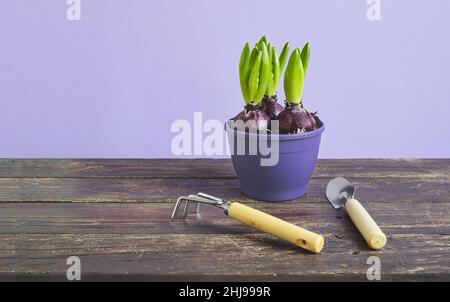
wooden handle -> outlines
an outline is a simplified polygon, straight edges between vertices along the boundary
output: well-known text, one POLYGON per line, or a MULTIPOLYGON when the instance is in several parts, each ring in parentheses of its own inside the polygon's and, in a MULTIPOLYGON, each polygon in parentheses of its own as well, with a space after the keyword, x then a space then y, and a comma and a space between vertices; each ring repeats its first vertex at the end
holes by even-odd
POLYGON ((270 215, 234 201, 228 208, 228 215, 237 220, 263 232, 271 234, 281 239, 285 240, 314 253, 318 253, 322 250, 324 243, 324 237, 307 230, 270 215))
POLYGON ((353 222, 356 226, 367 242, 370 247, 377 250, 383 248, 385 245, 387 240, 385 234, 381 230, 376 223, 362 205, 355 199, 349 199, 345 205, 346 210, 353 222))

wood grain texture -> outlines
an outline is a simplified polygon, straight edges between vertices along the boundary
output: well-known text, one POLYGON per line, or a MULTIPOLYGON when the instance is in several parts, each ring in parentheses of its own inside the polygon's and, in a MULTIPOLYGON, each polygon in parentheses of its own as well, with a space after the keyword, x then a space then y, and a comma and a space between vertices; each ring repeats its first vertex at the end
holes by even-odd
MULTIPOLYGON (((240 193, 238 179, 188 179, 182 178, 162 179, 74 178, 0 178, 0 203, 5 202, 88 202, 107 203, 111 202, 124 203, 130 203, 159 202, 174 203, 177 197, 201 191, 237 201, 247 201, 248 199, 240 193)), ((449 201, 448 189, 450 181, 440 180, 408 178, 387 178, 381 179, 349 178, 357 188, 357 198, 365 203, 376 202, 392 203, 411 202, 422 202, 445 203, 449 201)), ((307 195, 298 200, 305 202, 326 202, 325 189, 328 182, 331 178, 313 178, 310 183, 307 195)))
POLYGON ((359 241, 359 236, 349 236, 349 240, 341 240, 330 234, 324 234, 327 241, 326 250, 320 254, 311 254, 265 234, 242 234, 238 236, 231 234, 100 234, 58 234, 50 235, 34 234, 22 235, 5 235, 0 250, 0 277, 10 275, 48 275, 56 279, 64 280, 67 267, 65 261, 68 255, 78 255, 82 260, 82 270, 84 279, 115 276, 130 280, 135 276, 148 276, 148 280, 196 280, 207 281, 212 279, 221 280, 323 280, 331 277, 341 279, 365 281, 367 267, 366 260, 369 256, 378 255, 383 263, 383 280, 432 280, 436 278, 448 278, 449 263, 442 264, 442 259, 449 259, 450 236, 410 234, 391 235, 389 248, 380 253, 364 249, 365 244, 359 241), (357 249, 349 249, 349 243, 357 249))
MULTIPOLYGON (((150 178, 160 179, 165 178, 205 178, 209 179, 220 178, 235 178, 235 174, 230 160, 226 159, 101 159, 54 159, 38 160, 16 159, 0 159, 0 177, 7 178, 17 177, 34 178, 150 178)), ((450 180, 450 159, 343 159, 337 160, 319 159, 314 176, 316 178, 334 178, 337 171, 348 177, 391 178, 423 178, 450 180)))
POLYGON ((365 281, 367 268, 366 259, 372 255, 380 256, 382 264, 382 280, 443 280, 450 281, 450 160, 320 160, 310 184, 308 194, 299 200, 278 204, 264 203, 251 200, 242 195, 230 161, 225 160, 0 160, 0 280, 65 280, 66 258, 75 254, 82 259, 82 280, 158 280, 181 281, 240 280, 253 281, 257 280, 278 281, 344 280, 365 281), (322 254, 314 255, 234 221, 215 208, 203 206, 198 216, 172 222, 168 219, 176 198, 180 195, 202 191, 241 202, 323 235, 327 242, 322 254), (337 175, 346 175, 357 187, 357 196, 388 237, 388 245, 381 251, 371 251, 343 210, 335 211, 326 201, 324 193, 327 182, 337 175))

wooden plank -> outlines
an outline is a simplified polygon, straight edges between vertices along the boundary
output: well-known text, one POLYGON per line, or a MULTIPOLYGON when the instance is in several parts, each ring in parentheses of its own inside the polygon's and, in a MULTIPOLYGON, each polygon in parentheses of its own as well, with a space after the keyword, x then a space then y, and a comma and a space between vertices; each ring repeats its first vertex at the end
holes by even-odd
POLYGON ((63 178, 65 177, 74 178, 159 178, 235 178, 235 174, 230 160, 226 159, 156 159, 47 159, 43 160, 13 159, 4 159, 0 161, 0 177, 30 177, 37 178, 44 177, 63 178))
POLYGON ((411 178, 437 180, 450 180, 450 159, 339 159, 335 160, 319 160, 315 173, 315 177, 332 178, 340 175, 351 178, 370 178, 380 180, 384 179, 407 178, 411 178))
POLYGON ((352 239, 357 250, 348 249, 348 243, 333 236, 327 236, 328 246, 322 254, 313 255, 263 234, 247 234, 239 236, 228 234, 197 234, 193 235, 173 234, 154 235, 150 234, 73 234, 33 235, 14 234, 2 236, 0 244, 0 279, 43 277, 65 280, 66 258, 75 255, 81 258, 83 280, 110 278, 130 280, 143 275, 146 280, 224 280, 228 281, 239 280, 257 281, 264 280, 277 280, 308 281, 328 279, 353 280, 362 281, 366 280, 367 258, 373 255, 379 256, 382 264, 382 281, 392 280, 448 280, 450 275, 450 236, 404 234, 391 236, 389 246, 382 252, 364 250, 361 242, 356 237, 352 239))
MULTIPOLYGON (((33 203, 35 204, 14 203, 10 204, 0 204, 0 234, 158 234, 246 234, 258 232, 228 217, 219 209, 208 206, 201 206, 199 216, 192 215, 185 221, 181 219, 170 222, 169 218, 172 210, 172 205, 162 203, 128 204, 63 203, 51 204, 33 203)), ((420 203, 416 204, 406 203, 393 204, 388 206, 380 203, 369 203, 366 207, 387 235, 396 234, 417 234, 450 235, 450 203, 420 203)), ((258 203, 251 206, 298 225, 322 234, 333 234, 343 240, 348 240, 346 234, 357 237, 358 233, 348 216, 342 210, 336 211, 326 203, 288 203, 278 204, 258 203)), ((349 248, 354 244, 349 241, 349 248)))
MULTIPOLYGON (((39 160, 17 159, 0 159, 0 177, 10 178, 15 177, 42 177, 47 178, 51 177, 102 178, 207 178, 236 178, 230 159, 224 159, 91 159, 49 159, 39 160)), ((412 178, 446 180, 450 180, 450 159, 323 159, 319 159, 314 178, 332 178, 338 175, 359 178, 412 178)))
MULTIPOLYGON (((224 198, 232 199, 238 201, 244 201, 249 199, 240 194, 239 184, 236 179, 156 179, 80 178, 0 178, 0 202, 121 202, 125 203, 134 202, 165 202, 172 203, 181 195, 196 193, 200 191, 208 193, 224 198)), ((368 203, 372 202, 395 203, 407 202, 414 203, 423 202, 444 203, 450 201, 450 181, 427 179, 404 178, 400 179, 392 179, 386 178, 382 179, 350 178, 357 188, 357 197, 363 202, 368 203)), ((298 201, 305 202, 326 202, 325 189, 329 179, 313 178, 310 183, 307 195, 298 201)))

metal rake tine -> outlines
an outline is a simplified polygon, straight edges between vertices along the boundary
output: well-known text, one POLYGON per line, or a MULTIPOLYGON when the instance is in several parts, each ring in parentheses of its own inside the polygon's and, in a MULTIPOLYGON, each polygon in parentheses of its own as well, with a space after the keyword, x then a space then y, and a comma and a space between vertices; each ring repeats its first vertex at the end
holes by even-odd
POLYGON ((199 210, 200 204, 198 201, 196 204, 195 211, 196 215, 197 214, 199 210))
POLYGON ((189 198, 186 196, 182 196, 178 198, 175 206, 172 213, 171 217, 171 221, 173 221, 175 219, 180 206, 183 200, 187 200, 189 198))
MULTIPOLYGON (((194 196, 199 197, 203 199, 207 199, 217 201, 217 200, 213 198, 215 196, 210 195, 200 192, 199 192, 194 196)), ((200 209, 200 206, 201 202, 197 202, 197 205, 195 206, 195 210, 194 210, 196 214, 197 214, 200 209)))
MULTIPOLYGON (((191 213, 197 214, 199 210, 200 204, 201 202, 198 200, 194 200, 194 201, 196 204, 193 212, 191 213)), ((192 194, 188 196, 191 198, 196 199, 203 196, 196 194, 192 194)))
POLYGON ((171 219, 172 222, 175 219, 179 206, 181 198, 180 200, 180 197, 177 201, 175 206, 172 212, 171 219))
POLYGON ((190 201, 191 200, 187 199, 185 205, 183 213, 183 219, 186 219, 188 215, 188 211, 190 203, 190 201))
POLYGON ((205 199, 200 196, 193 194, 192 194, 188 196, 184 210, 183 215, 184 219, 186 219, 189 213, 189 208, 191 204, 192 203, 196 203, 196 205, 194 211, 191 213, 197 213, 198 209, 202 199, 205 199))

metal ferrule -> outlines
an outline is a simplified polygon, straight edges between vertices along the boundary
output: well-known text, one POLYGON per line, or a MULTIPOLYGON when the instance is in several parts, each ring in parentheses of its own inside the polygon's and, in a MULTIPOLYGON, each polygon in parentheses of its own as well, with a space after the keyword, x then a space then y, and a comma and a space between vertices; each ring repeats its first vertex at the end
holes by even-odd
POLYGON ((229 208, 233 202, 226 202, 224 205, 224 212, 227 216, 229 213, 229 208))

